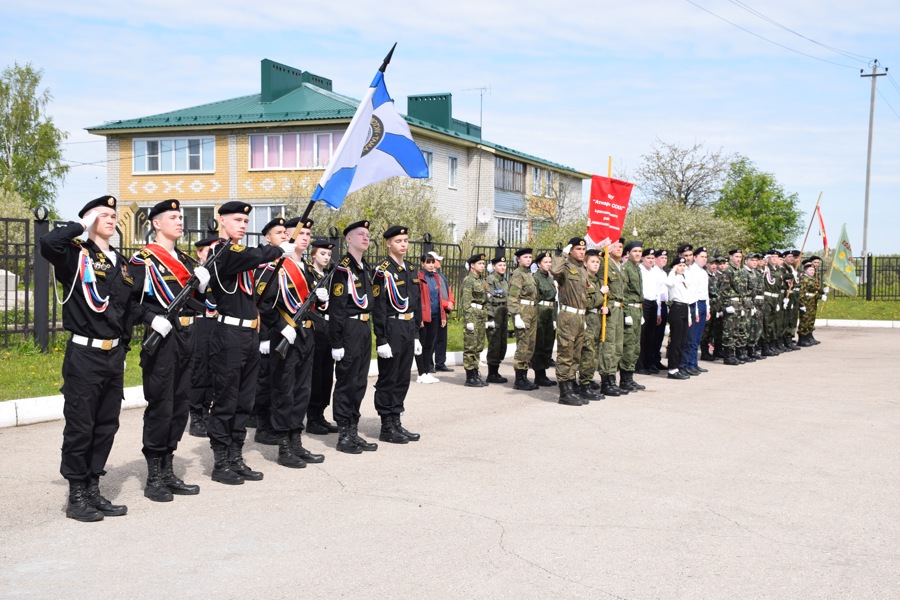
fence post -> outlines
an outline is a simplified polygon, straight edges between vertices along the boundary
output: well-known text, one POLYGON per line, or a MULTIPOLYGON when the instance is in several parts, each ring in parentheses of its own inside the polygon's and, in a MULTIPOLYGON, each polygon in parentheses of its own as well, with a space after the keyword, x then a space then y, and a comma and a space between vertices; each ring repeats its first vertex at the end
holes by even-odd
POLYGON ((42 237, 49 232, 49 210, 43 206, 37 206, 33 212, 35 217, 34 228, 34 257, 33 261, 34 285, 34 338, 43 353, 47 353, 49 349, 49 280, 50 276, 49 263, 40 253, 39 242, 42 237))
POLYGON ((866 300, 870 302, 873 298, 873 276, 874 272, 873 255, 869 252, 866 257, 866 300))

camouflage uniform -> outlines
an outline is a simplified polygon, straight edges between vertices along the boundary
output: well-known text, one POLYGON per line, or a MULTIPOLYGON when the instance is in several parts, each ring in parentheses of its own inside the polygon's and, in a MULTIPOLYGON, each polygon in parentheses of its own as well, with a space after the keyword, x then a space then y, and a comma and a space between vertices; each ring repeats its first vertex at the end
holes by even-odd
POLYGON ((574 382, 576 378, 578 362, 584 341, 584 319, 586 303, 587 273, 582 262, 570 257, 556 256, 552 258, 551 273, 558 284, 560 306, 558 316, 557 339, 557 362, 556 373, 559 383, 574 382))
POLYGON ((800 284, 800 306, 805 309, 800 311, 798 331, 802 341, 805 336, 811 335, 814 329, 817 311, 818 301, 823 295, 816 277, 810 277, 804 273, 801 277, 800 284))
POLYGON ((463 281, 461 307, 464 324, 464 351, 463 356, 464 368, 468 371, 478 369, 480 354, 485 345, 485 326, 488 309, 487 304, 489 299, 488 288, 484 277, 470 272, 463 281), (474 325, 474 331, 469 331, 467 325, 470 323, 474 325))
POLYGON ((709 278, 708 287, 709 302, 708 307, 710 317, 701 337, 701 360, 714 360, 709 351, 710 345, 716 343, 716 332, 720 331, 722 319, 719 315, 722 309, 719 299, 718 280, 718 276, 706 271, 709 278))
POLYGON ((486 360, 489 367, 500 365, 506 355, 509 335, 508 330, 508 319, 507 296, 510 284, 505 277, 495 272, 485 277, 490 296, 487 307, 487 321, 494 321, 495 327, 487 330, 488 348, 486 360))
POLYGON ((519 371, 527 371, 534 352, 537 329, 537 309, 536 305, 538 292, 534 277, 530 268, 518 267, 512 273, 509 283, 509 312, 511 316, 520 315, 525 324, 525 329, 515 329, 516 343, 516 348, 514 360, 514 370, 519 371))
POLYGON ((531 367, 537 371, 549 368, 556 336, 555 324, 556 320, 556 289, 551 275, 539 270, 533 275, 536 286, 538 303, 536 313, 537 327, 534 351, 531 361, 531 367))
POLYGON ((723 319, 723 333, 722 344, 730 358, 738 347, 746 346, 745 333, 742 324, 744 310, 743 299, 746 295, 746 280, 741 271, 742 267, 736 267, 730 262, 726 269, 721 275, 719 279, 720 303, 722 307, 723 319), (729 307, 734 309, 733 313, 726 312, 729 307))
POLYGON ((585 318, 586 330, 579 363, 579 385, 588 385, 592 382, 594 373, 598 371, 600 358, 602 329, 600 309, 603 303, 604 296, 600 292, 602 283, 596 275, 588 275, 588 280, 586 294, 586 303, 587 313, 585 318))
POLYGON ((778 321, 781 317, 783 307, 781 299, 783 282, 781 270, 766 267, 763 272, 763 293, 764 297, 763 308, 763 355, 768 356, 774 356, 777 352, 772 345, 776 341, 778 321))
POLYGON ((797 347, 793 340, 797 332, 798 322, 800 311, 800 272, 788 265, 787 270, 793 284, 788 294, 789 302, 787 309, 784 338, 786 344, 790 344, 792 348, 797 347))
POLYGON ((609 291, 607 297, 607 306, 609 310, 606 320, 606 336, 601 349, 601 356, 599 369, 602 376, 615 378, 623 350, 623 340, 624 318, 623 308, 625 289, 625 281, 622 268, 614 259, 610 258, 608 264, 608 283, 609 291))
POLYGON ((747 292, 749 301, 747 340, 748 353, 752 357, 756 357, 755 349, 761 337, 763 328, 763 311, 764 301, 762 272, 757 269, 747 269, 748 288, 747 292))
POLYGON ((640 350, 640 333, 642 313, 643 289, 641 269, 637 264, 629 260, 623 267, 624 285, 624 302, 623 315, 632 317, 632 325, 623 325, 623 347, 622 356, 619 365, 624 377, 631 377, 623 373, 634 373, 640 350))

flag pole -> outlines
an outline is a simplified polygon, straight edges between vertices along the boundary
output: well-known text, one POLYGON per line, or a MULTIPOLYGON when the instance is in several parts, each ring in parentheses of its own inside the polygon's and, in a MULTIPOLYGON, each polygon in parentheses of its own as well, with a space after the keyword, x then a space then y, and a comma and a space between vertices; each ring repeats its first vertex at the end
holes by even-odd
MULTIPOLYGON (((606 245, 604 249, 604 263, 603 286, 608 286, 609 247, 611 243, 611 239, 606 245)), ((606 341, 606 315, 605 313, 601 315, 601 343, 606 341)), ((612 157, 611 154, 608 158, 608 177, 612 178, 612 157)), ((607 308, 607 304, 608 294, 604 295, 603 308, 607 308)))
POLYGON ((801 247, 801 254, 800 258, 802 259, 803 254, 813 222, 817 214, 818 209, 823 194, 824 193, 820 191, 814 210, 812 212, 810 222, 805 235, 803 243, 801 247))

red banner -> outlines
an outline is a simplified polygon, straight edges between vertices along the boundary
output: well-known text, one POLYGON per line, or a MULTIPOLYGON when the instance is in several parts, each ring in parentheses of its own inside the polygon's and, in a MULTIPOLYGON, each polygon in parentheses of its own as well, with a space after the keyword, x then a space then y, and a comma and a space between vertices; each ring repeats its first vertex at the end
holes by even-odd
POLYGON ((628 205, 634 184, 620 180, 594 175, 592 181, 588 214, 589 219, 586 240, 589 246, 605 246, 612 240, 617 240, 621 237, 628 205))
POLYGON ((820 208, 817 204, 816 209, 820 224, 820 234, 823 239, 823 246, 826 250, 826 253, 829 247, 823 218, 821 212, 820 208))

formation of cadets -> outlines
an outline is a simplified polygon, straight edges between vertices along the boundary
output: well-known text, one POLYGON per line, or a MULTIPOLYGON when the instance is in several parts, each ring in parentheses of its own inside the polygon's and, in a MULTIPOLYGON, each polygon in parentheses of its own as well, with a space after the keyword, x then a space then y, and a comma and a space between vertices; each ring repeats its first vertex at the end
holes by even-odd
POLYGON ((110 246, 117 225, 116 198, 103 196, 85 204, 77 220, 52 230, 39 243, 64 290, 63 325, 71 334, 63 362, 64 428, 60 474, 70 483, 66 517, 94 522, 128 512, 103 496, 99 486, 119 423, 126 355, 134 325, 143 325, 144 339, 140 353, 145 400, 142 449, 148 466, 144 495, 157 503, 201 491, 175 475, 173 458, 186 427, 191 435, 208 438, 213 459, 212 480, 230 486, 263 479, 263 473, 250 467, 242 457, 248 427, 255 427, 255 442, 278 447, 277 465, 297 469, 326 459, 304 448, 301 433, 338 434, 337 450, 351 455, 375 451, 379 445, 360 436, 358 428, 371 359, 372 331, 379 369, 373 403, 382 423, 378 441, 402 445, 421 439, 401 422, 414 359, 420 384, 439 383, 433 373, 446 371, 447 318, 456 309, 463 322, 465 386, 478 387, 509 382, 500 372, 509 339, 510 319, 515 333, 514 389, 528 391, 558 384, 560 404, 577 405, 646 389, 633 378, 665 371, 669 379, 685 380, 704 372, 697 359, 738 365, 819 343, 813 336, 817 304, 829 290, 819 288, 817 256, 797 267, 800 251, 743 254, 738 248, 710 261, 705 248, 683 244, 670 262, 668 252, 645 249, 639 241, 610 243, 605 285, 603 254, 577 236, 555 255, 521 247, 510 260, 499 252, 488 275, 484 253, 470 256, 458 306, 440 267, 443 260, 428 244, 420 267, 408 262, 409 228, 395 225, 384 231, 386 255, 377 266, 363 259, 370 242, 369 221, 353 222, 342 231, 347 253, 332 262, 335 239, 312 238, 313 220, 274 218, 261 230, 267 243, 253 249, 243 245, 252 206, 235 200, 219 208, 221 236, 198 240, 193 257, 176 248, 184 226, 178 199, 159 202, 148 213, 155 240, 129 259, 110 246), (478 363, 487 341, 487 377, 482 379, 478 363), (661 347, 668 324, 667 366, 662 363, 661 347), (335 424, 324 416, 330 402, 335 424), (555 365, 556 383, 546 372, 555 365))

